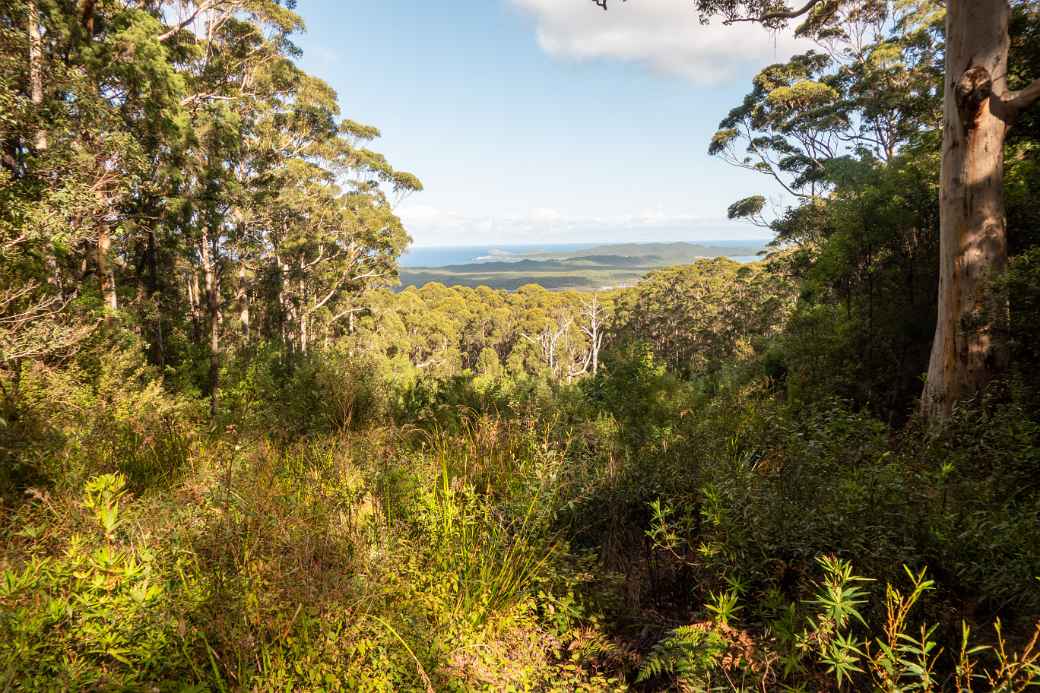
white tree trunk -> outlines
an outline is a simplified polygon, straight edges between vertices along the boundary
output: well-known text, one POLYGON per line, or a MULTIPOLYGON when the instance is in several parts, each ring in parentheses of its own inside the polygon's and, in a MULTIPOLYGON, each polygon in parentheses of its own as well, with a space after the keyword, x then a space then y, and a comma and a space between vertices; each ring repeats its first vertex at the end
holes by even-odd
POLYGON ((211 245, 211 239, 208 230, 204 228, 199 246, 199 253, 203 271, 209 332, 209 355, 210 359, 209 370, 210 410, 211 416, 215 416, 218 408, 219 390, 220 351, 221 347, 220 332, 220 293, 216 262, 211 245))
POLYGON ((1006 226, 1003 187, 1004 143, 1011 118, 1005 107, 1010 8, 1007 0, 950 0, 947 5, 947 31, 941 188, 940 276, 937 325, 921 408, 927 416, 940 419, 949 415, 956 401, 972 395, 1002 372, 1008 360, 1006 299, 993 289, 993 281, 1004 272, 1007 262, 1006 226))
POLYGON ((96 264, 102 293, 105 304, 112 318, 118 309, 118 299, 114 272, 111 261, 111 237, 107 223, 102 223, 98 230, 98 236, 96 248, 96 264))
POLYGON ((242 337, 247 341, 250 336, 250 324, 251 320, 250 309, 250 303, 247 284, 248 278, 248 274, 245 266, 240 266, 238 273, 238 283, 236 294, 239 310, 240 326, 242 337))
MULTIPOLYGON (((43 46, 38 6, 36 0, 28 0, 27 6, 28 22, 30 95, 31 101, 36 111, 36 118, 41 117, 40 111, 44 102, 43 81, 43 46)), ((37 128, 34 140, 35 148, 39 151, 45 150, 48 145, 46 129, 40 124, 37 128)))

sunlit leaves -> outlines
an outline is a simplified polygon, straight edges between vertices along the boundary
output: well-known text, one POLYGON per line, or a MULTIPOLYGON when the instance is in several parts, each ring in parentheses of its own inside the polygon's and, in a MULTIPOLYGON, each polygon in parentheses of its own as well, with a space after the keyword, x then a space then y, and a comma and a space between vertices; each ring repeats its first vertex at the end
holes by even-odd
POLYGON ((766 203, 765 197, 760 195, 755 195, 738 201, 729 206, 727 213, 727 218, 732 219, 749 219, 754 221, 759 219, 766 203))

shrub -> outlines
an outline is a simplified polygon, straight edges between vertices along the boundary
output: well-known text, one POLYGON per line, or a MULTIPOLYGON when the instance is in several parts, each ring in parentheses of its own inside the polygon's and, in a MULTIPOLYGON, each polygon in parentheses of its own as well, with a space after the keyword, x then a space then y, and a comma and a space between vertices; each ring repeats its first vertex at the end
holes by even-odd
POLYGON ((182 469, 187 460, 200 407, 191 400, 168 393, 136 342, 129 339, 111 338, 81 353, 74 362, 60 369, 40 362, 24 364, 19 376, 17 392, 8 405, 14 410, 7 415, 16 425, 2 427, 3 452, 8 462, 0 473, 0 490, 11 497, 27 486, 62 484, 75 488, 94 474, 120 471, 136 489, 169 481, 182 469))

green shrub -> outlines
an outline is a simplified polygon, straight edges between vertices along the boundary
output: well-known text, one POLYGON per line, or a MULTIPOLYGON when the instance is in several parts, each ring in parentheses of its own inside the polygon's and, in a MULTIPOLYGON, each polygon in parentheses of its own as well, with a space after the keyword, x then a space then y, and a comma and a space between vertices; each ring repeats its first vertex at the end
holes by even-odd
POLYGON ((15 424, 1 427, 2 453, 7 462, 0 473, 0 492, 17 494, 24 486, 63 484, 75 488, 94 474, 121 471, 135 489, 170 481, 182 470, 188 458, 201 408, 193 400, 169 394, 135 341, 112 338, 82 352, 75 361, 59 369, 39 362, 24 364, 8 416, 15 424))
POLYGON ((246 431, 264 433, 277 432, 289 439, 309 433, 327 433, 347 429, 357 429, 380 420, 388 414, 388 398, 369 363, 353 360, 346 354, 331 348, 303 356, 288 354, 281 348, 271 344, 263 344, 255 349, 237 355, 225 370, 226 383, 223 393, 225 419, 246 431))
POLYGON ((636 680, 661 682, 670 690, 728 690, 817 689, 902 691, 979 690, 1024 690, 1040 684, 1040 622, 1018 651, 1010 650, 999 620, 993 623, 994 645, 980 644, 966 624, 962 624, 960 641, 945 650, 936 639, 937 627, 920 620, 914 612, 918 603, 936 587, 923 569, 917 574, 905 568, 906 591, 890 583, 884 587, 883 620, 873 628, 864 617, 872 597, 871 580, 856 575, 848 561, 825 555, 817 561, 823 578, 814 583, 812 597, 778 606, 776 619, 768 620, 761 636, 738 628, 719 615, 700 622, 671 629, 646 655, 636 680))

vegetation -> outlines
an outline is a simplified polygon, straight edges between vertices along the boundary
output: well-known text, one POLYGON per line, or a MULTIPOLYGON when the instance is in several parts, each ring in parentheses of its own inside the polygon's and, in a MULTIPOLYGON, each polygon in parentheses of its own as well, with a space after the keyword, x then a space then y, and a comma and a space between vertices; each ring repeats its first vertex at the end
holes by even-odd
MULTIPOLYGON (((1010 132, 1040 99, 1040 78, 1024 75, 1010 64, 1012 16, 1033 11, 1029 0, 952 0, 940 3, 929 0, 809 0, 800 6, 777 0, 695 0, 702 21, 719 15, 726 23, 753 22, 777 29, 798 18, 797 34, 822 44, 828 55, 804 54, 780 69, 782 82, 777 84, 768 70, 761 74, 756 93, 769 95, 766 104, 754 104, 754 94, 725 121, 711 148, 721 149, 736 136, 760 130, 764 136, 750 139, 749 154, 737 164, 770 175, 794 196, 814 198, 831 159, 846 147, 859 154, 867 151, 886 159, 922 124, 917 107, 932 91, 918 76, 932 72, 944 75, 940 84, 942 133, 939 259, 940 281, 935 334, 921 405, 924 414, 936 419, 948 417, 956 403, 1004 374, 1010 357, 1005 326, 1009 309, 998 280, 1007 268, 1008 250, 1005 198, 1005 147, 1010 132), (850 63, 854 72, 844 85, 835 80, 850 63), (820 71, 837 63, 837 74, 821 78, 820 71), (780 172, 795 176, 792 185, 784 184, 780 172), (891 21, 896 37, 885 36, 891 21), (845 85, 856 85, 844 100, 845 85), (935 61, 940 40, 942 63, 935 61)), ((729 214, 755 217, 763 208, 761 195, 731 206, 729 214)), ((592 0, 604 10, 608 9, 608 0, 592 0)), ((932 113, 938 113, 939 99, 933 99, 932 113)))
MULTIPOLYGON (((769 225, 778 239, 764 262, 744 265, 722 258, 655 270, 634 287, 595 292, 426 286, 392 290, 407 233, 393 213, 393 198, 421 186, 363 145, 378 132, 340 116, 332 90, 297 67, 291 37, 301 24, 291 6, 260 0, 200 3, 13 1, 0 8, 0 679, 11 690, 1026 690, 1040 683, 1040 397, 1037 387, 1040 263, 1035 204, 1040 121, 1025 113, 1004 145, 1010 260, 990 288, 1008 301, 1008 362, 1000 377, 961 395, 946 417, 922 417, 919 398, 939 302, 941 144, 931 127, 940 111, 943 10, 937 2, 893 3, 871 45, 797 57, 760 73, 747 100, 727 117, 710 150, 785 182, 800 201, 769 219, 759 197, 737 203, 732 213, 769 225)), ((1040 72, 1040 15, 1025 3, 1012 6, 1010 74, 1023 81, 1040 72)))

